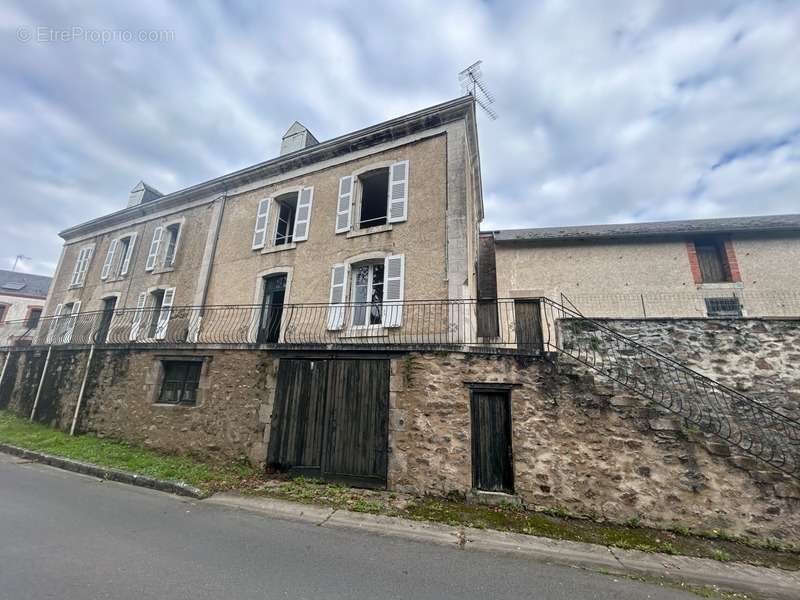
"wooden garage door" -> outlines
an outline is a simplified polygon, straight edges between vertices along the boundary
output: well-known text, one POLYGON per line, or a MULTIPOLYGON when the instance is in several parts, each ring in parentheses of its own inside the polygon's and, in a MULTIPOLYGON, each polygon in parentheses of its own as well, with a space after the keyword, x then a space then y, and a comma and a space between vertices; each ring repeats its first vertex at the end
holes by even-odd
POLYGON ((279 368, 268 455, 268 464, 292 471, 322 477, 329 480, 367 487, 386 487, 388 430, 389 361, 385 359, 340 359, 330 360, 282 359, 279 368))

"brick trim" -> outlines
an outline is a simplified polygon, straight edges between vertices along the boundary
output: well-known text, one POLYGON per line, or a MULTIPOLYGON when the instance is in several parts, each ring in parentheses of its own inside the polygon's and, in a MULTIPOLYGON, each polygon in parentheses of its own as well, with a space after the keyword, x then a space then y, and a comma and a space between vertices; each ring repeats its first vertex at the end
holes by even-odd
POLYGON ((731 282, 741 282, 741 276, 732 240, 728 239, 724 241, 724 249, 731 282))
POLYGON ((702 276, 700 269, 697 253, 694 241, 687 241, 686 244, 689 263, 693 279, 695 284, 699 284, 703 283, 702 276))

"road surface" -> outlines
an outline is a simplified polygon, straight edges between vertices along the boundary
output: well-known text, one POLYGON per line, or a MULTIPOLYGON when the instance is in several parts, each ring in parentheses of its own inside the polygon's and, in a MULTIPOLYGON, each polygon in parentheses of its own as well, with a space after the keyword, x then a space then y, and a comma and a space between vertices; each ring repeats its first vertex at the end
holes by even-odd
POLYGON ((110 598, 116 600, 327 599, 448 599, 469 600, 477 598, 571 600, 602 599, 696 599, 692 594, 567 567, 548 565, 529 560, 340 529, 323 529, 312 524, 285 521, 65 472, 0 453, 0 598, 4 600, 81 600, 110 598))

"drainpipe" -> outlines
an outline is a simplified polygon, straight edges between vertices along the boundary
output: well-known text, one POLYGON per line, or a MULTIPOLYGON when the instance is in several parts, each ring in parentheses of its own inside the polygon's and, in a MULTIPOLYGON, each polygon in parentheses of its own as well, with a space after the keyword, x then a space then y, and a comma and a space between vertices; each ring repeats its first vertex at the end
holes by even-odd
POLYGON ((74 436, 80 409, 81 407, 85 389, 94 352, 95 348, 95 344, 91 344, 90 350, 85 369, 73 417, 70 430, 70 436, 74 436))
POLYGON ((11 350, 7 350, 5 358, 3 365, 2 371, 0 371, 0 387, 1 389, 2 385, 5 375, 9 361, 11 353, 11 350))
POLYGON ((219 203, 216 209, 215 219, 213 229, 209 230, 209 234, 207 238, 203 259, 203 264, 199 277, 202 281, 201 285, 196 291, 193 306, 199 306, 196 325, 190 325, 190 341, 194 343, 198 340, 211 278, 224 212, 227 200, 227 192, 224 192, 219 199, 219 203))
POLYGON ((221 202, 214 228, 213 238, 210 251, 210 255, 208 265, 206 271, 200 298, 201 314, 203 313, 206 302, 215 257, 225 208, 227 200, 227 193, 225 192, 221 197, 221 202))
POLYGON ((50 359, 52 350, 52 345, 49 345, 44 366, 40 379, 38 386, 37 391, 34 402, 29 421, 33 421, 39 401, 43 385, 50 359))

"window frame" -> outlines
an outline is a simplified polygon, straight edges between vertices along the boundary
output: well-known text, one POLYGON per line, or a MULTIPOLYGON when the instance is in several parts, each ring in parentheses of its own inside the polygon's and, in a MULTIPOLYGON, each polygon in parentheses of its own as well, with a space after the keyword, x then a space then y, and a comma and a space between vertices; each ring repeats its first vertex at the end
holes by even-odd
POLYGON ((167 269, 174 268, 176 260, 183 229, 183 224, 181 221, 177 221, 164 225, 164 229, 167 234, 167 239, 165 244, 163 260, 163 268, 167 269), (174 243, 172 241, 172 231, 176 231, 174 243), (172 251, 170 254, 170 247, 172 247, 172 251))
POLYGON ((380 259, 366 260, 351 264, 349 270, 349 287, 350 306, 352 307, 350 321, 348 329, 359 330, 379 329, 384 327, 384 321, 385 313, 383 305, 384 303, 384 291, 386 283, 385 259, 380 259), (371 309, 374 303, 370 298, 374 290, 374 268, 379 265, 383 270, 381 285, 380 310, 380 323, 374 323, 368 322, 364 324, 355 324, 357 305, 363 304, 365 309, 365 321, 371 321, 371 309), (364 267, 368 267, 367 291, 366 297, 368 299, 362 303, 356 300, 356 279, 358 270, 364 267))
POLYGON ((314 187, 310 186, 300 185, 279 188, 269 195, 259 199, 256 206, 253 235, 250 250, 259 251, 263 254, 294 249, 297 244, 308 240, 312 220, 314 187), (285 243, 277 244, 277 238, 278 224, 280 216, 280 208, 276 209, 282 205, 280 198, 294 194, 294 210, 291 231, 288 235, 289 239, 285 243), (305 224, 305 235, 298 233, 298 215, 303 199, 307 200, 308 206, 307 220, 300 222, 305 224), (263 217, 264 221, 263 227, 259 227, 259 220, 263 217))
MULTIPOLYGON (((694 241, 695 252, 697 259, 697 264, 700 277, 701 283, 708 284, 733 283, 731 268, 725 246, 725 241, 720 238, 715 238, 699 238, 694 241), (719 262, 719 268, 721 275, 721 279, 710 278, 710 273, 704 273, 704 266, 707 262, 701 257, 701 248, 706 249, 712 249, 714 255, 714 260, 719 262)), ((702 254, 707 254, 703 250, 702 254)))
POLYGON ((205 361, 203 357, 183 356, 159 357, 159 384, 155 391, 155 399, 154 404, 160 406, 169 406, 191 408, 199 406, 202 400, 201 393, 203 389, 204 365, 205 361), (165 401, 164 398, 166 385, 176 383, 180 384, 178 397, 177 401, 165 401), (170 368, 175 368, 180 365, 186 368, 182 378, 175 377, 170 381, 168 377, 170 368), (182 400, 186 390, 187 384, 192 384, 192 402, 186 402, 182 400))
POLYGON ((96 245, 95 243, 81 245, 77 255, 69 286, 70 289, 83 287, 93 258, 96 245))
MULTIPOLYGON (((25 326, 29 329, 33 329, 38 328, 41 321, 42 316, 44 312, 44 307, 40 306, 29 306, 25 319, 25 326), (38 312, 35 323, 31 324, 34 312, 38 312)), ((0 322, 2 322, 2 318, 0 318, 0 322)))

